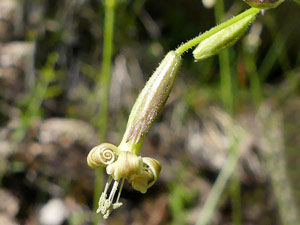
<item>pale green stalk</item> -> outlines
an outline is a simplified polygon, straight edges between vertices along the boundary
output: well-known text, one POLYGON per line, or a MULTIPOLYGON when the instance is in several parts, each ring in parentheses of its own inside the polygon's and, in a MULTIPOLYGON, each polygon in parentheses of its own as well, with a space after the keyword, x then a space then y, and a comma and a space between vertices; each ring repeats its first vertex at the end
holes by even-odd
MULTIPOLYGON (((221 96, 223 104, 227 111, 231 114, 233 110, 233 99, 234 97, 232 91, 232 83, 230 67, 229 56, 229 51, 227 50, 223 50, 219 55, 220 75, 220 82, 221 96)), ((215 6, 215 14, 216 22, 217 24, 221 23, 222 18, 224 14, 224 4, 223 0, 217 0, 215 6)))
POLYGON ((257 108, 260 104, 262 99, 261 82, 259 75, 257 71, 256 61, 255 57, 254 52, 247 52, 246 55, 246 68, 247 72, 249 75, 250 86, 250 90, 252 97, 253 100, 257 108))
POLYGON ((109 95, 111 76, 111 66, 113 46, 113 39, 115 12, 115 4, 116 4, 115 0, 105 0, 104 3, 105 16, 104 21, 104 35, 103 48, 102 67, 101 71, 97 77, 97 83, 96 88, 99 88, 100 92, 101 108, 102 109, 98 111, 100 115, 96 117, 98 122, 96 125, 98 129, 99 133, 99 138, 103 140, 106 136, 108 116, 108 107, 109 95))
MULTIPOLYGON (((104 33, 103 50, 102 67, 101 71, 97 77, 97 84, 95 90, 101 101, 101 106, 99 112, 94 116, 97 118, 96 127, 99 133, 99 138, 101 141, 105 140, 107 132, 107 127, 109 103, 109 93, 111 77, 111 66, 113 46, 114 22, 115 14, 115 10, 116 0, 106 0, 103 2, 104 6, 105 17, 104 20, 104 33)), ((103 168, 98 168, 95 172, 95 182, 93 207, 95 211, 98 207, 98 200, 102 191, 103 181, 103 168)), ((98 222, 98 218, 95 219, 95 225, 98 222)))
POLYGON ((242 223, 242 214, 241 209, 242 211, 241 202, 241 186, 239 178, 239 173, 236 171, 234 171, 230 180, 229 189, 230 198, 232 207, 232 224, 237 225, 241 225, 242 223))
POLYGON ((229 152, 228 157, 212 188, 204 205, 199 215, 196 225, 205 225, 209 224, 217 208, 217 205, 228 181, 234 172, 239 158, 239 143, 242 137, 241 138, 241 134, 239 137, 235 137, 233 141, 232 140, 232 145, 229 152))
MULTIPOLYGON (((221 98, 224 106, 228 113, 232 115, 233 114, 234 102, 233 84, 231 74, 229 54, 229 50, 226 49, 219 54, 220 76, 220 82, 221 98)), ((233 224, 238 225, 242 224, 241 223, 240 200, 240 192, 239 188, 240 188, 237 172, 235 172, 230 181, 230 187, 229 191, 232 205, 232 216, 233 224)), ((217 0, 215 6, 215 13, 216 23, 219 24, 224 16, 224 4, 223 0, 217 0)), ((234 154, 234 152, 230 152, 230 154, 234 154)))

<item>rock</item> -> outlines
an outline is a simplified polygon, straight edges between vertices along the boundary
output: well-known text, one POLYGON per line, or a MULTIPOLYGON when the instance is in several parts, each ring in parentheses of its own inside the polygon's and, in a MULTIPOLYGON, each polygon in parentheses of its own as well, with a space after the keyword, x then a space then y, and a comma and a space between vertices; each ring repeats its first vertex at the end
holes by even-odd
POLYGON ((98 138, 96 133, 94 129, 87 123, 83 121, 72 119, 57 118, 54 118, 43 121, 40 127, 39 137, 39 141, 43 144, 58 144, 63 147, 69 147, 75 143, 79 143, 85 147, 90 148, 98 144, 98 138))
POLYGON ((37 125, 37 137, 34 138, 39 141, 20 144, 14 158, 30 166, 31 175, 27 178, 32 182, 43 186, 41 188, 50 193, 57 194, 57 191, 52 189, 51 185, 43 185, 42 180, 49 183, 48 178, 53 178, 50 183, 56 184, 61 178, 65 179, 72 180, 78 189, 79 190, 83 189, 89 191, 92 189, 93 175, 93 171, 87 166, 86 158, 90 149, 98 144, 98 138, 94 129, 87 123, 83 121, 73 119, 54 118, 41 121, 41 125, 37 125), (39 174, 43 174, 43 176, 39 176, 39 174), (84 183, 82 180, 84 177, 84 183))
MULTIPOLYGON (((259 154, 254 150, 257 146, 258 141, 255 135, 257 132, 257 128, 250 129, 250 127, 244 126, 243 127, 240 121, 235 121, 226 113, 220 109, 212 108, 214 109, 209 110, 209 117, 202 121, 202 127, 192 122, 189 126, 189 134, 187 140, 187 150, 189 151, 193 165, 199 168, 206 169, 217 172, 220 171, 227 159, 228 152, 232 144, 233 136, 240 138, 239 150, 240 152, 239 169, 242 181, 250 181, 255 180, 260 182, 266 179, 266 175, 259 154), (240 134, 243 133, 242 137, 240 134)), ((254 118, 249 115, 245 117, 249 117, 253 125, 254 118)), ((244 121, 243 125, 245 125, 244 121)))
POLYGON ((41 209, 39 213, 39 221, 41 225, 61 225, 68 216, 69 214, 69 212, 63 200, 58 198, 54 198, 54 199, 49 200, 41 209))
MULTIPOLYGON (((0 207, 0 211, 1 215, 4 214, 10 216, 8 217, 13 217, 18 213, 19 209, 19 203, 18 199, 14 196, 8 191, 3 189, 0 189, 0 203, 1 201, 0 207), (4 203, 6 204, 3 204, 4 203)), ((1 218, 0 220, 0 224, 7 224, 5 223, 1 223, 1 218)))
POLYGON ((23 10, 22 5, 20 1, 14 0, 1 0, 0 3, 0 41, 7 41, 20 35, 22 29, 23 23, 22 25, 23 17, 23 10))
POLYGON ((32 85, 34 80, 34 63, 35 45, 31 42, 12 42, 0 45, 0 72, 1 90, 1 94, 7 99, 13 99, 17 97, 18 92, 22 91, 27 87, 32 85))
POLYGON ((12 154, 16 152, 17 146, 16 144, 6 141, 0 140, 0 157, 5 158, 12 154))
POLYGON ((3 225, 18 225, 14 219, 9 217, 7 214, 0 213, 0 224, 3 225))

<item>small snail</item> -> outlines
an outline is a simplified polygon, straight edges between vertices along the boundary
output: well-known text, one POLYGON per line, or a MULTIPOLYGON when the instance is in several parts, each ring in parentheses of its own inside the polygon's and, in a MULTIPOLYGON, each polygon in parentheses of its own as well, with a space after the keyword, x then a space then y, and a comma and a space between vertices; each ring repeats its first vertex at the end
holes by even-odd
POLYGON ((251 7, 263 9, 267 9, 274 8, 276 7, 284 1, 285 0, 242 0, 245 2, 251 6, 251 7))
POLYGON ((157 180, 159 176, 161 169, 161 165, 159 161, 153 158, 145 157, 144 156, 143 161, 146 166, 147 173, 151 174, 153 175, 153 179, 149 181, 147 188, 147 189, 151 187, 157 180))
POLYGON ((134 189, 139 191, 142 193, 146 193, 147 189, 151 187, 156 181, 157 180, 161 170, 161 164, 155 159, 147 157, 143 157, 143 167, 142 171, 138 174, 135 174, 130 177, 129 180, 131 184, 134 189))
POLYGON ((105 167, 110 164, 116 161, 119 153, 119 149, 114 145, 109 143, 103 143, 93 148, 89 153, 87 158, 87 162, 88 166, 92 168, 96 168, 101 167, 99 166, 105 167))

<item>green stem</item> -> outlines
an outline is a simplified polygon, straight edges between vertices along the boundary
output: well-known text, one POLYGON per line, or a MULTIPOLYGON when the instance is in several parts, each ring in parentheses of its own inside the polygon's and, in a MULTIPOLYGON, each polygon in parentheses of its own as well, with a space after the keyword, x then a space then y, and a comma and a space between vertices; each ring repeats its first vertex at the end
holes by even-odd
POLYGON ((212 188, 204 205, 201 211, 198 219, 196 223, 196 225, 205 225, 209 224, 216 209, 222 193, 228 181, 234 172, 239 158, 239 150, 238 146, 241 139, 241 135, 240 137, 235 137, 229 152, 228 157, 221 171, 218 176, 216 181, 212 188))
POLYGON ((175 51, 179 54, 181 55, 188 50, 199 44, 199 43, 212 35, 229 26, 233 24, 250 15, 252 15, 257 13, 261 10, 256 8, 255 8, 251 8, 223 23, 213 28, 206 32, 201 35, 194 38, 178 47, 175 51))
POLYGON ((246 55, 246 69, 249 76, 250 86, 250 90, 252 97, 253 100, 257 108, 260 105, 262 98, 261 81, 259 75, 257 71, 256 61, 255 57, 254 52, 247 52, 246 55))
MULTIPOLYGON (((233 88, 233 84, 231 74, 229 54, 229 50, 225 50, 220 52, 219 56, 220 74, 220 83, 221 97, 224 107, 229 114, 233 114, 234 97, 233 88)), ((235 173, 230 181, 230 187, 229 189, 232 206, 232 218, 233 224, 237 225, 241 224, 240 200, 239 180, 237 175, 235 171, 235 173)), ((217 0, 215 6, 215 16, 217 24, 221 23, 224 15, 224 0, 217 0)))
POLYGON ((106 136, 108 116, 108 109, 109 95, 111 76, 111 66, 113 46, 114 19, 115 15, 115 0, 105 0, 104 3, 105 12, 104 25, 104 35, 103 50, 102 67, 101 71, 97 77, 98 85, 96 85, 96 89, 100 89, 101 110, 99 111, 99 115, 96 117, 98 122, 96 123, 99 133, 99 139, 104 140, 106 136))
MULTIPOLYGON (((233 99, 234 97, 232 91, 232 84, 230 67, 229 56, 229 51, 227 50, 223 50, 219 55, 220 75, 220 84, 221 96, 223 104, 225 108, 228 113, 232 114, 233 108, 233 99)), ((217 0, 215 6, 215 12, 216 24, 220 23, 223 17, 224 13, 224 4, 223 0, 217 0)))
MULTIPOLYGON (((109 95, 111 76, 111 66, 113 46, 114 26, 115 10, 116 0, 105 0, 103 4, 104 4, 105 17, 104 20, 104 34, 103 49, 102 68, 100 72, 97 77, 97 84, 95 87, 96 96, 101 100, 101 109, 96 115, 97 120, 95 125, 99 133, 99 139, 102 141, 106 139, 107 131, 107 127, 109 103, 109 95)), ((98 201, 100 197, 100 193, 102 192, 103 180, 103 169, 100 168, 95 171, 95 183, 94 192, 93 207, 95 211, 98 206, 98 201)), ((99 222, 97 216, 93 223, 96 224, 99 222)))
POLYGON ((232 176, 231 181, 230 179, 229 189, 231 201, 232 209, 232 224, 237 225, 241 225, 242 223, 241 201, 241 191, 240 182, 237 171, 235 171, 235 172, 232 176))

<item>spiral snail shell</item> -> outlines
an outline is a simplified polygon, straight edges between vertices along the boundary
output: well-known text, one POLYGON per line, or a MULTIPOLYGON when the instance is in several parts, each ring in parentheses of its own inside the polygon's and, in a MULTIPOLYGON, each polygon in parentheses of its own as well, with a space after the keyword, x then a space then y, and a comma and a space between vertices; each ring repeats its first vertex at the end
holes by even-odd
POLYGON ((108 143, 103 143, 93 148, 89 153, 87 158, 87 162, 88 166, 92 168, 96 168, 101 167, 99 166, 105 167, 110 164, 116 161, 118 156, 119 150, 117 147, 112 144, 108 143))
POLYGON ((159 176, 161 169, 161 165, 159 161, 153 158, 145 157, 144 156, 143 161, 146 166, 148 174, 151 170, 152 177, 153 175, 153 180, 150 180, 148 184, 147 189, 149 188, 155 183, 159 176))
POLYGON ((143 160, 143 168, 140 174, 133 174, 129 179, 129 180, 131 184, 134 189, 139 191, 142 193, 146 193, 147 189, 151 187, 156 181, 158 178, 159 174, 161 170, 161 164, 156 160, 152 158, 144 157, 143 160))

